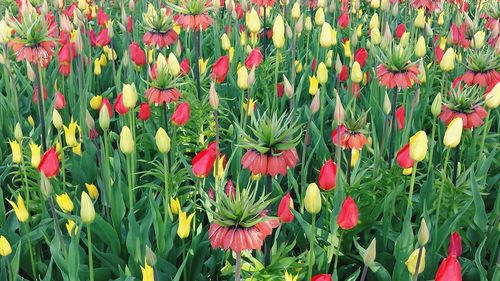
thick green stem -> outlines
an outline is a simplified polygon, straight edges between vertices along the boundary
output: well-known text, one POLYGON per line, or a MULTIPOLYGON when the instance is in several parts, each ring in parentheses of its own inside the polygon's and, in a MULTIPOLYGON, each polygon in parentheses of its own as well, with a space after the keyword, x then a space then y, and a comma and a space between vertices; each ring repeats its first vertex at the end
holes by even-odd
POLYGON ((235 281, 240 281, 241 269, 241 252, 237 252, 239 253, 236 253, 236 257, 235 272, 235 281))
POLYGON ((91 229, 90 224, 87 225, 87 230, 88 248, 89 267, 90 281, 94 281, 94 277, 93 262, 92 248, 91 229))
POLYGON ((132 169, 131 165, 132 159, 131 155, 126 155, 127 163, 127 173, 128 185, 129 203, 129 208, 132 213, 134 201, 132 189, 133 189, 132 181, 132 177, 131 172, 132 174, 131 167, 132 169))
POLYGON ((414 160, 414 164, 412 168, 412 174, 410 183, 410 187, 409 191, 408 200, 407 209, 411 209, 412 207, 412 199, 414 188, 415 179, 416 175, 417 165, 418 167, 418 162, 414 160))
POLYGON ((435 144, 435 140, 436 122, 437 118, 435 117, 434 116, 433 120, 431 137, 430 152, 429 157, 429 161, 427 175, 429 172, 433 165, 433 157, 435 144))
POLYGON ((440 210, 442 199, 445 184, 446 176, 447 164, 449 159, 450 151, 451 150, 447 149, 444 163, 442 176, 441 178, 441 182, 438 200, 436 214, 436 223, 434 229, 434 233, 433 248, 435 251, 440 250, 436 248, 436 246, 439 228, 439 222, 440 210))
POLYGON ((312 214, 311 230, 310 235, 310 245, 309 249, 308 266, 308 279, 306 280, 311 280, 312 275, 312 271, 314 263, 314 250, 315 230, 315 226, 316 214, 312 214))
POLYGON ((165 208, 165 222, 166 220, 168 215, 170 214, 169 209, 169 194, 168 175, 169 177, 168 168, 168 164, 167 153, 164 153, 163 156, 164 181, 165 195, 165 202, 164 200, 165 208))

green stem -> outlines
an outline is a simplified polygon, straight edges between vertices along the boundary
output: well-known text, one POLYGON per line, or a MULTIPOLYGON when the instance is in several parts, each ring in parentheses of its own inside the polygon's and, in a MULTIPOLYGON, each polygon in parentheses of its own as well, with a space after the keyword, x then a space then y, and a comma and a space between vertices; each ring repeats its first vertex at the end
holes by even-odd
POLYGON ((335 251, 334 268, 334 275, 337 279, 338 281, 337 274, 337 268, 339 256, 340 249, 343 236, 343 232, 341 232, 338 243, 338 247, 336 253, 335 251))
MULTIPOLYGON (((186 252, 185 239, 182 239, 182 249, 183 263, 186 258, 186 252)), ((184 281, 187 281, 187 273, 186 266, 184 266, 183 271, 183 277, 184 281)))
POLYGON ((275 109, 276 103, 276 101, 278 97, 277 86, 278 82, 280 57, 280 50, 278 47, 276 50, 276 55, 275 74, 274 80, 275 81, 274 86, 274 92, 272 109, 275 109))
POLYGON ((314 263, 314 250, 315 230, 315 226, 316 214, 312 214, 311 230, 310 235, 310 243, 309 252, 308 265, 309 263, 308 272, 308 279, 306 280, 311 280, 312 275, 312 271, 314 263))
POLYGON ((58 133, 59 142, 61 146, 61 152, 62 156, 61 161, 61 173, 63 181, 63 189, 66 190, 66 183, 65 166, 65 162, 64 147, 62 143, 62 137, 61 133, 58 133))
POLYGON ((24 224, 26 234, 27 238, 28 246, 30 255, 31 267, 34 280, 35 278, 36 280, 36 272, 34 258, 33 250, 30 236, 30 232, 29 223, 26 221, 24 224))
POLYGON ((165 152, 163 155, 164 173, 165 201, 165 222, 168 214, 170 217, 169 206, 169 195, 168 176, 169 176, 168 171, 168 162, 167 155, 165 152))
POLYGON ((433 165, 433 158, 435 142, 435 134, 437 122, 436 123, 437 118, 435 117, 434 116, 433 120, 431 138, 431 142, 429 158, 429 162, 427 174, 429 173, 433 165))
POLYGON ((87 225, 87 230, 88 248, 89 267, 90 281, 92 281, 94 280, 94 278, 93 261, 92 248, 91 229, 90 224, 87 225))
POLYGON ((19 163, 21 171, 23 175, 24 181, 24 183, 26 203, 27 206, 30 206, 30 201, 29 188, 27 175, 26 170, 24 166, 24 163, 20 164, 19 163))
POLYGON ((418 162, 416 161, 414 161, 414 164, 412 168, 412 174, 410 184, 410 188, 408 197, 408 201, 407 208, 410 209, 412 208, 412 198, 414 189, 414 185, 415 181, 416 173, 418 162))
POLYGON ((326 85, 326 83, 322 85, 322 90, 323 91, 319 92, 320 96, 320 135, 322 139, 324 135, 324 123, 325 105, 325 96, 327 92, 326 85))
POLYGON ((132 185, 131 164, 132 161, 131 156, 131 155, 126 155, 127 165, 127 174, 128 184, 129 202, 129 207, 132 212, 134 200, 132 190, 133 186, 132 185))
POLYGON ((489 131, 490 109, 488 109, 487 112, 487 116, 484 127, 483 134, 480 147, 479 153, 483 153, 484 145, 485 145, 485 141, 489 131))
POLYGON ((449 158, 450 153, 450 149, 447 149, 444 164, 443 171, 441 179, 441 183, 440 188, 438 200, 436 214, 436 222, 434 232, 433 249, 436 250, 440 250, 436 248, 437 239, 438 235, 438 229, 439 223, 440 209, 441 205, 445 182, 446 176, 447 165, 449 158))

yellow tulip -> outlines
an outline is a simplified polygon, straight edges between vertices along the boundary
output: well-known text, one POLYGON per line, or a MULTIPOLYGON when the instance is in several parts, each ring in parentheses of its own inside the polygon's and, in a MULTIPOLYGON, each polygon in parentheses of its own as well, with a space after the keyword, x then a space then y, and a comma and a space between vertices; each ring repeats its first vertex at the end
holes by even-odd
POLYGON ((95 219, 95 211, 94 206, 91 199, 88 194, 84 191, 83 190, 81 197, 81 205, 80 216, 84 224, 91 224, 95 219))
MULTIPOLYGON (((415 274, 416 266, 418 258, 419 253, 419 249, 415 249, 410 255, 408 259, 405 263, 411 275, 415 274)), ((422 273, 424 271, 425 267, 425 258, 426 252, 425 247, 422 247, 422 252, 418 270, 418 273, 422 273)))
POLYGON ((9 141, 12 153, 12 162, 16 164, 20 164, 22 161, 22 152, 20 144, 16 141, 18 140, 12 140, 14 141, 9 141))
POLYGON ((180 211, 179 214, 179 224, 177 232, 177 235, 182 239, 184 239, 188 237, 190 232, 190 228, 191 220, 193 219, 194 215, 194 213, 189 215, 188 218, 186 212, 180 211))
POLYGON ((426 53, 426 49, 425 40, 423 36, 420 36, 417 41, 416 45, 415 46, 415 55, 420 58, 424 57, 426 53))
POLYGON ((314 96, 315 95, 317 94, 318 90, 318 83, 319 83, 317 78, 315 77, 317 76, 309 76, 309 94, 314 96))
POLYGON ((155 139, 158 150, 160 153, 164 154, 169 152, 171 147, 171 140, 168 135, 166 131, 161 127, 157 130, 156 136, 155 134, 155 139))
POLYGON ((329 48, 332 44, 332 29, 330 24, 326 22, 324 22, 322 26, 321 32, 320 35, 320 45, 325 48, 329 48))
POLYGON ((76 122, 75 123, 72 117, 71 120, 67 128, 64 124, 63 126, 65 135, 65 139, 67 146, 72 147, 76 146, 78 143, 76 139, 76 133, 77 127, 79 130, 79 127, 76 122))
POLYGON ((135 83, 131 83, 133 84, 124 84, 122 92, 122 98, 123 104, 126 108, 130 109, 134 108, 138 99, 138 96, 136 88, 135 83))
POLYGON ((381 43, 382 39, 379 28, 375 28, 371 30, 370 35, 371 43, 376 46, 377 45, 379 45, 381 43))
POLYGON ((90 105, 93 110, 99 110, 102 104, 102 101, 103 99, 101 95, 95 95, 97 96, 93 96, 90 101, 90 105))
POLYGON ((261 27, 260 24, 260 20, 258 15, 254 8, 252 8, 246 15, 246 24, 250 32, 254 33, 258 33, 259 32, 261 27))
POLYGON ((154 268, 147 264, 147 262, 146 262, 144 267, 141 266, 142 277, 142 281, 153 281, 155 280, 154 273, 154 268))
POLYGON ((179 199, 177 198, 170 197, 170 209, 173 215, 174 214, 178 214, 180 211, 181 210, 180 203, 179 199))
POLYGON ((352 54, 351 55, 350 40, 348 40, 344 43, 343 44, 344 50, 344 54, 346 58, 350 58, 352 54))
POLYGON ((436 117, 440 115, 442 110, 442 98, 441 93, 438 93, 434 99, 432 104, 431 107, 431 112, 434 117, 436 117))
POLYGON ((9 25, 8 25, 4 19, 3 19, 1 20, 0 21, 0 44, 4 44, 8 43, 11 39, 12 34, 12 30, 9 25))
POLYGON ((388 11, 390 7, 390 4, 389 0, 381 0, 380 7, 381 10, 386 12, 387 11, 388 11))
POLYGON ((101 67, 102 66, 106 66, 107 64, 107 59, 104 53, 101 53, 100 57, 99 58, 101 67))
POLYGON ((274 46, 279 49, 283 47, 285 42, 285 38, 284 33, 285 29, 283 20, 282 15, 278 14, 275 19, 273 26, 273 34, 272 38, 274 46))
POLYGON ((38 145, 32 141, 31 141, 29 145, 30 146, 31 154, 31 166, 35 168, 38 168, 39 162, 40 164, 41 156, 40 158, 41 152, 41 146, 38 145))
POLYGON ((301 73, 303 69, 303 66, 301 62, 297 60, 295 62, 296 73, 301 73))
POLYGON ((177 58, 173 52, 171 52, 168 57, 168 67, 169 73, 173 76, 177 76, 180 72, 180 65, 177 59, 177 58))
POLYGON ((237 83, 238 87, 242 90, 244 90, 248 89, 248 71, 246 67, 244 66, 242 66, 238 69, 237 74, 237 83))
POLYGON ((206 74, 205 73, 207 68, 208 60, 209 59, 203 60, 205 59, 200 58, 198 62, 199 64, 200 75, 206 74))
POLYGON ((327 83, 328 79, 328 71, 326 66, 324 62, 321 62, 318 67, 317 70, 317 79, 319 84, 324 85, 327 83))
POLYGON ((224 166, 223 166, 225 158, 225 155, 221 155, 223 156, 217 158, 214 164, 215 165, 213 169, 214 176, 217 180, 221 180, 223 176, 224 172, 224 166), (216 166, 217 168, 217 169, 215 168, 216 166))
POLYGON ((402 174, 408 176, 406 175, 411 175, 412 173, 412 167, 408 168, 403 169, 402 174))
POLYGON ((253 116, 254 110, 255 109, 256 101, 254 99, 250 99, 249 103, 249 107, 247 111, 247 103, 243 103, 243 105, 242 105, 245 112, 247 112, 247 114, 249 117, 253 116))
POLYGON ((410 158, 411 158, 415 161, 420 161, 424 160, 425 157, 427 152, 428 146, 428 139, 426 134, 425 131, 419 131, 413 135, 410 139, 410 158))
POLYGON ((9 242, 8 241, 3 235, 0 235, 0 256, 6 257, 7 256, 11 254, 12 250, 12 249, 9 242))
POLYGON ((331 28, 331 44, 332 46, 336 46, 338 42, 337 39, 337 30, 335 28, 331 28))
POLYGON ((15 138, 18 142, 22 143, 23 135, 22 129, 20 124, 18 121, 17 124, 15 126, 14 132, 15 138))
POLYGON ((76 234, 78 230, 78 226, 73 220, 69 219, 68 219, 66 224, 65 225, 67 231, 70 236, 75 235, 77 235, 76 234))
POLYGON ((81 143, 76 143, 78 144, 73 147, 72 148, 72 152, 77 155, 80 156, 81 156, 81 143))
POLYGON ((483 47, 485 38, 485 31, 481 30, 479 31, 477 31, 474 35, 473 40, 471 40, 471 47, 475 49, 479 49, 483 47))
POLYGON ((298 20, 300 16, 301 13, 300 8, 300 2, 298 1, 296 1, 293 6, 291 11, 291 15, 294 20, 298 20))
POLYGON ((231 45, 228 35, 225 32, 221 37, 221 44, 222 48, 224 51, 228 51, 230 49, 231 45))
POLYGON ((124 126, 121 131, 120 136, 120 149, 123 154, 128 154, 132 153, 135 149, 135 143, 133 139, 132 134, 130 130, 127 126, 124 126))
POLYGON ((363 24, 359 24, 357 27, 356 32, 357 37, 361 37, 362 36, 363 24))
POLYGON ((93 183, 89 184, 85 183, 86 188, 88 193, 92 200, 97 200, 99 196, 99 192, 97 188, 93 183))
POLYGON ((455 59, 456 55, 454 49, 452 48, 448 48, 444 54, 440 63, 440 67, 442 71, 447 72, 452 71, 455 67, 455 59))
POLYGON ((151 63, 149 64, 153 63, 154 59, 154 49, 148 49, 147 51, 148 59, 148 63, 151 63))
POLYGON ((311 17, 307 16, 305 22, 305 27, 307 31, 311 31, 312 29, 312 24, 311 17))
POLYGON ((444 10, 439 14, 438 19, 438 25, 442 26, 444 23, 444 10))
POLYGON ((101 66, 99 58, 96 58, 94 61, 94 75, 99 76, 100 76, 101 72, 101 66))
POLYGON ((321 202, 321 196, 320 191, 316 183, 312 183, 307 186, 305 197, 304 200, 304 204, 307 211, 311 214, 315 214, 320 212, 322 203, 321 202))
POLYGON ((284 276, 285 280, 286 281, 297 281, 299 276, 298 274, 296 275, 295 276, 289 273, 285 270, 284 276))
POLYGON ((241 46, 245 46, 246 44, 246 32, 242 31, 241 33, 240 31, 240 44, 241 46))
POLYGON ((324 11, 322 7, 321 7, 317 9, 315 14, 315 18, 314 18, 316 26, 322 26, 325 21, 325 16, 324 11))
POLYGON ((359 159, 360 153, 359 149, 353 148, 351 154, 351 159, 350 164, 352 168, 356 165, 359 159))
POLYGON ((359 63, 356 60, 353 64, 351 71, 351 75, 350 75, 352 82, 358 84, 362 81, 363 77, 363 72, 361 71, 361 67, 359 63))
POLYGON ((443 139, 443 144, 448 148, 454 148, 460 143, 463 127, 463 122, 462 118, 458 117, 454 119, 449 123, 443 139))
POLYGON ((74 208, 73 202, 72 201, 67 193, 64 193, 60 195, 56 195, 56 202, 61 210, 65 213, 67 213, 71 212, 74 208))
POLYGON ((63 126, 63 122, 62 118, 57 110, 54 107, 52 114, 52 123, 55 128, 59 131, 63 126))
POLYGON ((378 29, 380 27, 379 24, 379 18, 378 13, 374 13, 370 20, 369 25, 370 30, 372 30, 376 28, 378 29))
POLYGON ((485 101, 486 105, 489 109, 493 109, 497 108, 500 103, 500 83, 497 83, 494 87, 486 96, 485 101))
POLYGON ((417 10, 417 15, 414 21, 414 26, 418 28, 424 28, 425 24, 425 13, 424 9, 421 8, 417 10))
POLYGON ((419 244, 422 246, 426 245, 429 239, 429 231, 426 223, 424 218, 422 218, 419 230, 417 235, 419 244))
POLYGON ((375 9, 378 9, 380 6, 380 0, 372 0, 370 3, 371 7, 375 9))
POLYGON ((374 238, 369 245, 365 252, 363 259, 365 265, 368 266, 372 265, 374 263, 376 256, 376 238, 374 238))
POLYGON ((24 222, 28 219, 29 215, 28 211, 25 206, 24 201, 20 194, 19 193, 17 200, 17 204, 10 200, 6 199, 12 207, 14 210, 15 214, 17 218, 20 222, 24 222))
POLYGON ((34 123, 35 125, 33 117, 30 115, 29 115, 27 119, 27 120, 31 127, 34 127, 34 123))

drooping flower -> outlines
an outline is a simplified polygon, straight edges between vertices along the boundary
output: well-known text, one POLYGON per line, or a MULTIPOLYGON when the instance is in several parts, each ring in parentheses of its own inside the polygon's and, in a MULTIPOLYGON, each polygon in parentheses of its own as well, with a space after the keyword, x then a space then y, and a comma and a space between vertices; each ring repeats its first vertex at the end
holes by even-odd
POLYGON ((470 86, 474 85, 478 85, 482 87, 487 87, 495 83, 500 80, 500 73, 496 70, 500 68, 500 63, 494 51, 489 48, 482 49, 476 50, 468 54, 466 62, 466 72, 460 76, 460 80, 466 84, 470 86))
POLYGON ((180 5, 174 5, 170 3, 168 4, 178 13, 174 16, 174 20, 186 31, 191 30, 197 31, 201 30, 205 30, 213 24, 213 20, 209 13, 210 9, 212 9, 212 1, 208 0, 188 0, 180 2, 180 5))
POLYGON ((354 118, 354 113, 350 110, 350 114, 346 114, 344 124, 340 125, 332 131, 332 140, 335 145, 339 147, 339 137, 340 139, 340 146, 344 149, 356 149, 361 150, 367 142, 366 136, 364 135, 365 131, 364 129, 367 123, 367 112, 362 113, 358 119, 354 118))
POLYGON ((400 46, 391 45, 386 51, 381 53, 381 64, 377 67, 376 76, 379 80, 379 83, 390 89, 395 88, 406 89, 410 88, 415 84, 419 82, 418 77, 419 71, 416 63, 411 62, 412 52, 410 48, 404 48, 400 46))
MULTIPOLYGON (((179 89, 178 89, 181 83, 182 75, 173 75, 172 67, 170 67, 165 57, 160 53, 158 56, 156 61, 153 65, 151 71, 152 80, 149 84, 149 87, 146 91, 145 96, 149 101, 158 105, 164 104, 166 103, 177 102, 182 95, 179 89)), ((179 66, 179 74, 180 72, 180 64, 179 66)))
POLYGON ((439 117, 441 121, 448 125, 454 119, 460 117, 463 122, 463 128, 469 130, 481 126, 483 123, 484 118, 486 118, 487 114, 486 110, 480 105, 482 98, 481 94, 477 86, 464 86, 460 85, 454 89, 447 95, 443 96, 443 100, 442 111, 439 117))
POLYGON ((157 11, 155 7, 149 2, 146 13, 143 14, 143 20, 144 28, 146 31, 142 39, 144 43, 148 46, 152 48, 156 47, 161 48, 165 48, 173 44, 178 39, 178 34, 173 30, 171 17, 170 15, 170 11, 164 8, 157 11))

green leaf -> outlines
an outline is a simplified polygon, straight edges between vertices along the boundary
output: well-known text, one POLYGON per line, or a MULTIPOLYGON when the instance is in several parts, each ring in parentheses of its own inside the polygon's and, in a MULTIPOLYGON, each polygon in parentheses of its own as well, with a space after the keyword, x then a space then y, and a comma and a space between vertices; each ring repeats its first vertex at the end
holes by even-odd
POLYGON ((479 189, 474 172, 472 172, 470 178, 470 180, 475 210, 473 221, 478 226, 480 230, 484 233, 486 229, 488 220, 487 219, 484 202, 481 196, 479 189))

